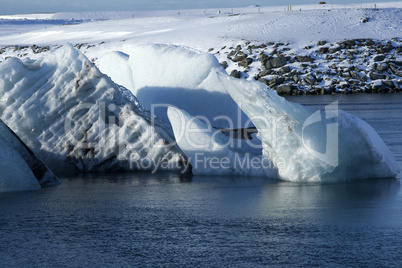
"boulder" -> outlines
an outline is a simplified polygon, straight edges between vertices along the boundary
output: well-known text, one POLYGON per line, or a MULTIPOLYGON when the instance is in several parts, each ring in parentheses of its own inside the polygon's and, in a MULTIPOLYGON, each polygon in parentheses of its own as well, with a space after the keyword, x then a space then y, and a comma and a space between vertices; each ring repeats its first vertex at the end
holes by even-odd
POLYGON ((248 67, 253 61, 253 59, 248 57, 249 58, 246 58, 239 62, 239 66, 240 65, 244 67, 248 67))
POLYGON ((266 69, 278 68, 283 66, 286 65, 287 61, 285 57, 274 57, 276 58, 271 58, 266 61, 265 65, 266 69))
POLYGON ((375 72, 371 72, 369 75, 372 80, 376 80, 385 79, 386 77, 386 75, 380 74, 375 72))
POLYGON ((275 89, 279 96, 280 95, 291 95, 293 91, 294 87, 295 86, 289 85, 280 85, 275 89))
POLYGON ((316 52, 320 54, 324 54, 328 53, 329 49, 326 47, 321 47, 320 49, 316 51, 316 52))
POLYGON ((304 78, 305 82, 311 85, 314 85, 316 83, 316 79, 312 76, 307 76, 309 77, 304 78))
POLYGON ((373 60, 377 62, 382 61, 386 58, 385 57, 384 55, 379 55, 375 56, 373 60))
POLYGON ((232 70, 230 74, 231 77, 232 75, 232 77, 240 79, 241 75, 241 74, 242 73, 237 70, 232 70))
POLYGON ((385 71, 389 68, 388 64, 384 63, 380 64, 379 63, 376 67, 377 70, 381 72, 385 71))
POLYGON ((310 56, 297 56, 298 61, 301 62, 313 62, 316 60, 310 56))
POLYGON ((243 53, 245 52, 240 51, 238 52, 233 56, 232 60, 235 62, 239 62, 247 58, 247 54, 243 53))
POLYGON ((265 76, 270 74, 272 72, 269 70, 265 70, 260 72, 256 75, 256 78, 257 80, 265 76))
POLYGON ((382 81, 382 84, 386 87, 391 88, 389 89, 394 89, 395 87, 395 83, 394 85, 393 81, 389 80, 386 80, 382 81))

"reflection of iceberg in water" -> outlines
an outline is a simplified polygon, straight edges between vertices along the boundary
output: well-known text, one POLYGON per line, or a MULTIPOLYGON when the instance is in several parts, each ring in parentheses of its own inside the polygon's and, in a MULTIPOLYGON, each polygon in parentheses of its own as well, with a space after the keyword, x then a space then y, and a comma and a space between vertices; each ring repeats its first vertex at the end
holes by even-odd
POLYGON ((267 155, 272 156, 271 160, 275 163, 280 159, 286 159, 286 165, 277 165, 280 178, 292 181, 338 181, 354 179, 360 179, 394 177, 399 171, 398 165, 385 144, 372 127, 360 119, 348 113, 329 107, 323 115, 315 113, 309 109, 297 104, 291 103, 280 97, 273 91, 267 90, 264 86, 257 83, 235 80, 227 76, 219 75, 222 83, 233 98, 253 122, 259 131, 259 135, 263 143, 263 150, 267 155), (326 151, 329 147, 336 150, 326 151))

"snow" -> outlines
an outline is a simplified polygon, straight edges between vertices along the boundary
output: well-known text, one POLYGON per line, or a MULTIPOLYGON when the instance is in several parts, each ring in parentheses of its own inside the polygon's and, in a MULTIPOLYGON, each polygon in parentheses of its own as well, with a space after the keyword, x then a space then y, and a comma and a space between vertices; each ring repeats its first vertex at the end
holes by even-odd
POLYGON ((2 120, 49 166, 54 170, 71 170, 75 168, 84 171, 121 170, 180 170, 182 159, 179 149, 168 144, 172 141, 170 129, 139 107, 136 99, 129 91, 116 85, 96 68, 89 60, 70 45, 66 45, 37 60, 10 58, 0 65, 0 108, 2 120))
POLYGON ((289 102, 277 95, 275 91, 266 90, 260 83, 234 79, 220 74, 222 81, 229 93, 256 126, 263 145, 264 154, 272 161, 278 169, 279 177, 284 180, 300 182, 328 182, 363 179, 394 177, 399 173, 399 166, 387 147, 372 127, 357 117, 337 109, 337 103, 327 106, 323 114, 319 111, 315 112, 303 106, 289 102))
MULTIPOLYGON (((35 17, 46 22, 63 19, 70 24, 71 19, 90 21, 75 25, 52 26, 46 25, 41 29, 25 33, 9 34, 0 38, 0 44, 61 44, 66 42, 77 43, 83 42, 94 43, 126 40, 127 44, 111 44, 118 50, 127 45, 150 43, 157 43, 182 45, 205 51, 212 47, 216 48, 226 45, 235 45, 242 39, 258 41, 276 41, 301 43, 316 42, 320 40, 337 41, 347 38, 367 38, 388 39, 399 35, 401 20, 401 10, 394 7, 402 8, 402 2, 376 4, 380 10, 373 9, 374 4, 349 5, 295 5, 292 12, 284 12, 285 6, 275 7, 247 8, 239 8, 231 9, 222 9, 219 15, 217 9, 211 10, 155 11, 143 12, 103 12, 63 13, 49 14, 46 18, 41 14, 35 17), (362 23, 361 20, 367 17, 371 19, 368 23, 362 23)), ((35 15, 27 15, 26 26, 34 23, 35 15)), ((0 36, 3 30, 7 30, 8 24, 0 26, 0 36)), ((23 19, 24 15, 17 15, 15 19, 23 19)), ((0 16, 9 20, 13 16, 0 16)))
POLYGON ((220 84, 215 73, 225 72, 215 57, 210 54, 183 47, 164 45, 143 45, 134 47, 130 56, 117 52, 105 55, 100 61, 100 70, 111 77, 113 81, 129 89, 139 100, 141 104, 161 119, 168 123, 167 112, 167 107, 172 105, 188 112, 195 116, 203 116, 216 127, 233 128, 239 128, 245 125, 248 119, 220 84))

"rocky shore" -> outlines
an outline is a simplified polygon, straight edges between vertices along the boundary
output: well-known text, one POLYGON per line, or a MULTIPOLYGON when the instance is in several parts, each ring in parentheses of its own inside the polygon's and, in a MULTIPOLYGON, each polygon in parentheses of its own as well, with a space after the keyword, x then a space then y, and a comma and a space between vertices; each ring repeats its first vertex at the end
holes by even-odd
POLYGON ((315 44, 306 46, 301 49, 296 49, 290 44, 269 42, 261 43, 246 41, 236 47, 211 48, 209 52, 214 54, 219 60, 221 64, 231 76, 242 79, 257 80, 275 90, 281 95, 328 94, 373 93, 386 93, 402 91, 402 38, 394 38, 389 40, 358 39, 346 40, 335 43, 330 43, 326 41, 320 41, 315 44))
MULTIPOLYGON (((346 40, 334 43, 323 40, 316 43, 298 47, 294 44, 278 42, 255 42, 245 40, 235 47, 210 48, 208 52, 215 55, 221 64, 231 76, 241 79, 256 80, 267 85, 281 95, 330 94, 381 93, 402 92, 402 38, 393 38, 389 40, 360 39, 346 40)), ((0 62, 12 56, 35 58, 36 54, 45 53, 56 46, 8 46, 0 47, 0 62)), ((75 47, 84 53, 93 47, 103 45, 101 43, 96 45, 82 44, 76 44, 75 47)))

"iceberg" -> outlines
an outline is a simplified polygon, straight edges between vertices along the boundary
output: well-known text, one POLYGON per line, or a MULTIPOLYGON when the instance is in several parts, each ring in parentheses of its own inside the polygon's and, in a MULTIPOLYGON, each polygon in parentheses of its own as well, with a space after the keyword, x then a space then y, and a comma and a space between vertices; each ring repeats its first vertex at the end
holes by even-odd
POLYGON ((220 129, 216 129, 204 121, 192 116, 184 111, 174 107, 168 107, 168 117, 172 126, 176 141, 181 150, 186 154, 188 160, 192 166, 192 171, 194 175, 225 175, 248 176, 263 176, 276 177, 277 170, 270 161, 261 154, 261 149, 258 143, 254 143, 249 140, 237 139, 223 134, 220 129))
POLYGON ((227 73, 213 55, 184 47, 160 44, 136 45, 129 55, 119 52, 114 52, 107 54, 100 59, 99 69, 110 77, 117 83, 129 89, 139 100, 142 105, 164 121, 168 123, 167 109, 170 105, 184 110, 194 116, 203 116, 205 121, 211 122, 215 127, 230 128, 240 128, 247 124, 252 124, 219 82, 217 73, 227 73))
POLYGON ((227 76, 219 75, 221 83, 243 111, 247 114, 257 128, 263 144, 263 152, 275 165, 278 169, 279 179, 298 182, 329 182, 362 179, 394 177, 400 172, 398 164, 383 141, 372 127, 362 120, 337 108, 337 104, 328 105, 324 111, 314 111, 298 104, 289 102, 259 83, 233 79, 227 76))
POLYGON ((134 47, 129 55, 119 52, 114 52, 103 57, 100 62, 100 69, 118 83, 128 88, 144 106, 164 121, 171 123, 177 144, 186 155, 192 166, 193 173, 197 175, 230 175, 259 176, 265 174, 269 177, 298 182, 327 182, 375 178, 394 177, 399 171, 399 166, 385 144, 372 127, 360 119, 337 108, 337 104, 330 105, 323 111, 315 111, 287 101, 260 83, 230 78, 213 55, 183 47, 153 44, 134 47), (259 150, 241 141, 235 146, 228 145, 234 142, 220 132, 219 128, 234 129, 247 128, 253 126, 257 127, 260 139, 255 139, 254 143, 261 145, 259 150), (267 168, 262 164, 251 168, 243 166, 247 159, 259 159, 263 164, 266 159, 274 165, 267 168), (204 143, 204 147, 199 146, 204 143), (225 166, 220 166, 224 162, 225 166))
POLYGON ((41 188, 41 186, 53 185, 60 184, 56 177, 46 166, 4 123, 0 119, 0 171, 1 169, 0 178, 0 192, 33 190, 37 190, 41 188))
POLYGON ((143 109, 131 92, 115 83, 108 77, 100 72, 85 56, 70 45, 67 45, 51 51, 48 55, 37 60, 10 58, 0 64, 0 117, 21 139, 34 152, 55 172, 63 172, 76 169, 83 171, 138 170, 183 170, 186 160, 179 148, 173 144, 173 134, 169 125, 162 122, 143 109))

